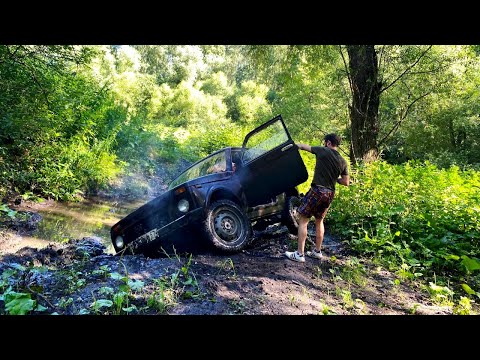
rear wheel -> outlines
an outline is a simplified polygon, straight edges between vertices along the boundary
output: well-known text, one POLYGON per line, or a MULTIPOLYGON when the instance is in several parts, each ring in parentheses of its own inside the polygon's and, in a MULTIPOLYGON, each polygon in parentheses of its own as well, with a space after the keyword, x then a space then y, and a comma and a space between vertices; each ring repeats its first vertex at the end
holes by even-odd
POLYGON ((250 221, 240 206, 232 201, 224 199, 216 201, 209 206, 207 210, 207 215, 205 223, 205 231, 207 238, 215 248, 224 252, 232 253, 242 250, 247 245, 251 235, 251 226, 250 221))
POLYGON ((297 235, 298 231, 298 215, 297 210, 301 202, 300 197, 296 196, 287 196, 284 209, 282 215, 282 222, 287 228, 289 232, 294 235, 297 235))

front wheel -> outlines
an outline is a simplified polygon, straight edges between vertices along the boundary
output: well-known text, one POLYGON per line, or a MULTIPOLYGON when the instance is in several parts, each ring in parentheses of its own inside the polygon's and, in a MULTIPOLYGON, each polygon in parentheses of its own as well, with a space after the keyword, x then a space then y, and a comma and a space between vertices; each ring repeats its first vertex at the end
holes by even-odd
POLYGON ((286 199, 285 206, 282 215, 282 222, 287 228, 289 232, 294 235, 298 235, 298 215, 297 210, 301 203, 301 199, 297 196, 288 196, 286 199))
POLYGON ((205 222, 205 232, 208 240, 216 249, 230 253, 237 252, 246 247, 251 236, 251 226, 250 221, 246 215, 236 203, 226 199, 216 201, 209 206, 207 210, 207 214, 205 222))

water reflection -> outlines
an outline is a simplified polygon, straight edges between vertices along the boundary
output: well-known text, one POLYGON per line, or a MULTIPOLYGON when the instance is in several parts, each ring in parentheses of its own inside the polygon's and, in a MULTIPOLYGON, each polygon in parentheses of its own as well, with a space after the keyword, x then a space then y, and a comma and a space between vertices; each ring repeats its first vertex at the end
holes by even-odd
POLYGON ((82 202, 74 203, 57 203, 53 202, 40 204, 36 204, 28 208, 21 209, 38 212, 42 216, 42 220, 38 224, 38 228, 29 236, 30 240, 34 240, 60 242, 64 242, 70 239, 80 239, 87 236, 95 236, 100 238, 107 248, 108 253, 114 253, 110 238, 110 229, 115 223, 134 210, 146 203, 150 199, 140 199, 133 201, 128 201, 108 200, 96 198, 92 198, 82 202))

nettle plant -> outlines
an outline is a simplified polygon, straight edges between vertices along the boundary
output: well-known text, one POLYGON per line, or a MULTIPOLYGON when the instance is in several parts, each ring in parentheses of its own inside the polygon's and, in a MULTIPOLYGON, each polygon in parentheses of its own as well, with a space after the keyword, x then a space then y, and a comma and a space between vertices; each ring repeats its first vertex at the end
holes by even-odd
POLYGON ((43 267, 32 267, 28 268, 18 264, 9 264, 10 269, 3 271, 0 281, 0 299, 3 303, 3 309, 0 308, 0 313, 4 312, 5 314, 14 315, 25 315, 34 312, 43 312, 47 310, 46 306, 41 305, 36 298, 41 296, 42 289, 30 284, 29 280, 30 276, 36 273, 41 273, 47 270, 43 267))
MULTIPOLYGON (((478 240, 480 236, 480 172, 472 170, 460 170, 456 165, 448 169, 440 169, 428 162, 411 161, 402 165, 390 165, 382 160, 368 164, 361 164, 358 168, 351 171, 352 185, 348 188, 338 189, 338 195, 332 206, 329 219, 334 232, 338 234, 357 252, 372 257, 374 261, 397 273, 398 278, 404 281, 414 281, 421 279, 427 282, 431 280, 434 274, 447 278, 454 283, 460 283, 465 276, 472 278, 480 269, 480 244, 478 240)), ((478 279, 474 281, 478 287, 478 279)))
MULTIPOLYGON (((92 292, 92 296, 94 300, 90 306, 95 314, 108 313, 119 315, 120 314, 127 314, 138 310, 136 305, 130 303, 130 299, 133 298, 135 293, 139 293, 144 287, 144 282, 139 280, 133 280, 129 278, 128 271, 125 265, 122 263, 125 273, 124 275, 117 272, 110 273, 111 278, 120 282, 116 291, 110 287, 103 287, 99 289, 99 295, 104 296, 106 294, 107 298, 96 299, 92 292)), ((100 269, 102 273, 106 273, 109 269, 108 266, 100 269)))

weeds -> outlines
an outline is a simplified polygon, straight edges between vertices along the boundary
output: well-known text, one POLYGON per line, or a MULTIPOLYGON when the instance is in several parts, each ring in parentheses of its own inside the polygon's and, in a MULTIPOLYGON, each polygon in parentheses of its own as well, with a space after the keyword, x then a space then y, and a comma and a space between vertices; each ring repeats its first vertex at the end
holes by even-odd
POLYGON ((328 315, 335 314, 335 312, 326 304, 322 302, 321 301, 320 307, 321 305, 321 314, 324 315, 328 315))
POLYGON ((218 260, 217 265, 219 268, 217 275, 221 272, 225 272, 228 273, 226 274, 233 273, 233 278, 237 277, 236 276, 236 273, 234 264, 232 259, 230 258, 228 258, 223 261, 219 261, 218 260))
POLYGON ((454 302, 453 301, 453 297, 454 293, 449 287, 445 286, 440 286, 430 281, 427 289, 434 303, 441 306, 453 306, 454 302))
POLYGON ((472 304, 471 306, 472 300, 469 299, 469 298, 461 296, 459 303, 453 307, 453 314, 456 315, 470 315, 472 310, 472 304))
POLYGON ((294 306, 297 300, 294 294, 289 294, 288 297, 289 302, 290 306, 294 306))
POLYGON ((317 280, 320 280, 322 277, 323 272, 321 268, 317 265, 314 269, 314 274, 316 275, 314 275, 317 280))
POLYGON ((195 299, 204 295, 200 290, 197 280, 194 273, 190 271, 192 256, 191 254, 186 263, 182 263, 181 258, 175 253, 176 257, 182 265, 180 269, 169 276, 164 276, 159 279, 154 279, 154 289, 147 300, 147 307, 155 309, 159 313, 164 314, 171 308, 178 304, 179 299, 195 299))
MULTIPOLYGON (((448 169, 440 169, 428 162, 422 163, 413 161, 402 165, 392 165, 380 161, 358 167, 355 176, 358 180, 348 188, 341 191, 336 202, 332 205, 331 214, 335 228, 335 232, 347 240, 352 249, 361 254, 372 256, 374 262, 394 272, 400 281, 419 281, 425 284, 430 284, 437 273, 450 280, 453 286, 460 285, 464 278, 480 273, 479 242, 474 240, 480 237, 480 219, 478 189, 480 182, 479 173, 471 170, 463 171, 454 166, 448 169)), ((455 295, 458 301, 459 294, 448 294, 430 286, 430 291, 438 302, 452 300, 455 295)))
POLYGON ((417 303, 415 304, 413 304, 412 308, 410 310, 410 314, 414 315, 415 313, 416 315, 417 308, 421 305, 417 303))
POLYGON ((12 315, 24 315, 33 312, 43 312, 48 309, 42 305, 37 301, 40 299, 50 306, 54 307, 42 293, 43 287, 36 285, 31 276, 45 272, 47 268, 41 267, 26 267, 15 263, 13 264, 8 264, 9 269, 3 271, 0 281, 0 301, 3 301, 4 309, 0 309, 0 314, 4 313, 12 315))
POLYGON ((229 302, 229 304, 232 309, 234 313, 238 314, 242 314, 246 312, 247 307, 244 301, 242 300, 235 299, 231 299, 229 302))
POLYGON ((353 308, 355 303, 354 302, 351 295, 351 292, 348 290, 343 289, 336 286, 335 291, 337 296, 341 296, 342 298, 342 306, 346 309, 351 309, 353 308))
POLYGON ((365 286, 367 282, 365 277, 366 273, 365 269, 356 257, 352 257, 346 261, 345 267, 342 268, 341 273, 341 278, 342 278, 349 283, 353 283, 361 286, 365 286))

